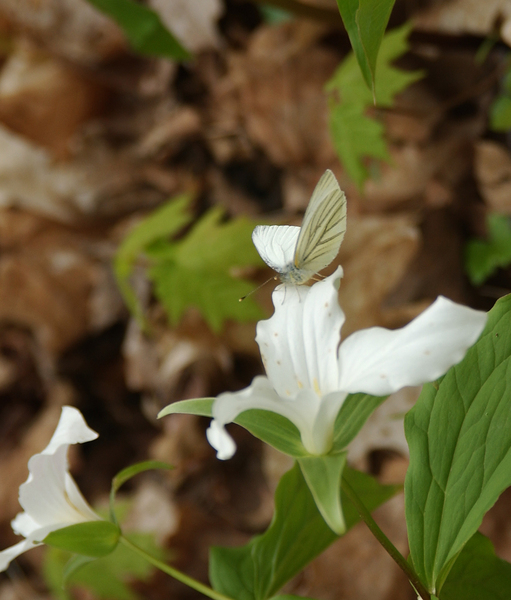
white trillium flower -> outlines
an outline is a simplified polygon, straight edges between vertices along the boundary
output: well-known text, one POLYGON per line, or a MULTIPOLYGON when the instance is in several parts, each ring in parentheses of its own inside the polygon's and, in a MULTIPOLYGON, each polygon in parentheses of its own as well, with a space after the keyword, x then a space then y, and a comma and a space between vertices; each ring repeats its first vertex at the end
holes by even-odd
POLYGON ((218 396, 212 407, 213 420, 207 432, 209 442, 217 451, 217 457, 224 460, 233 456, 236 446, 224 427, 243 412, 252 409, 262 409, 283 415, 298 428, 304 448, 312 455, 327 454, 332 445, 335 419, 347 396, 359 392, 380 396, 391 394, 406 386, 414 386, 435 380, 463 358, 467 349, 476 342, 486 323, 487 314, 458 304, 440 296, 429 308, 403 328, 396 330, 375 327, 355 332, 340 344, 340 331, 346 317, 338 304, 338 292, 342 271, 340 266, 334 274, 310 287, 292 287, 279 286, 273 291, 274 316, 258 323, 256 336, 267 375, 256 377, 248 388, 234 393, 225 393, 218 396))
POLYGON ((89 521, 101 520, 84 499, 68 470, 67 452, 70 444, 82 443, 96 439, 99 435, 88 427, 81 413, 76 408, 64 406, 56 429, 48 445, 42 452, 31 457, 28 463, 29 477, 19 488, 19 501, 24 511, 18 514, 11 523, 14 532, 26 538, 15 545, 0 552, 0 572, 5 570, 13 559, 37 545, 51 532, 72 525, 89 521))

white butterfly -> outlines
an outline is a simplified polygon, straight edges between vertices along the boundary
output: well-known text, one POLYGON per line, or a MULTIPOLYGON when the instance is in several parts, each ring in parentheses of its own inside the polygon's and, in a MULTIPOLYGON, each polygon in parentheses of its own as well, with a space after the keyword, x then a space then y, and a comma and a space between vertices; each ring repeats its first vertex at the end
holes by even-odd
POLYGON ((279 274, 281 281, 286 284, 300 285, 305 283, 315 274, 330 264, 337 255, 346 231, 346 198, 331 170, 326 170, 316 186, 304 216, 302 227, 292 226, 256 226, 252 235, 253 242, 262 259, 279 274))

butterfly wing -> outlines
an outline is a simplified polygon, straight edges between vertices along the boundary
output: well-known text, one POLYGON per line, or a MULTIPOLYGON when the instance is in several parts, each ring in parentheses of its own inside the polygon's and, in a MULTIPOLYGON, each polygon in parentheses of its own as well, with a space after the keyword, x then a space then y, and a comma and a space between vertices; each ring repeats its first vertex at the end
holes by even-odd
POLYGON ((300 232, 300 228, 295 226, 256 226, 252 234, 252 239, 255 246, 262 259, 273 269, 280 274, 286 272, 288 266, 293 264, 297 242, 300 232))
POLYGON ((295 266, 298 270, 314 274, 330 264, 337 255, 346 231, 346 198, 331 170, 327 170, 320 179, 313 193, 306 212, 296 246, 294 261, 295 266))

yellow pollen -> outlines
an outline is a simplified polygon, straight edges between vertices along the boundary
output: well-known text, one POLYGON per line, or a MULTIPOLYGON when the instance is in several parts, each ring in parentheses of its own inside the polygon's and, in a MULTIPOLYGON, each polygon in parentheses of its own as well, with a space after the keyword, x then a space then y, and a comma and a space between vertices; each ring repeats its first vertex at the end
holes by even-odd
POLYGON ((315 377, 313 381, 313 386, 315 391, 318 396, 321 396, 321 394, 318 380, 315 377))

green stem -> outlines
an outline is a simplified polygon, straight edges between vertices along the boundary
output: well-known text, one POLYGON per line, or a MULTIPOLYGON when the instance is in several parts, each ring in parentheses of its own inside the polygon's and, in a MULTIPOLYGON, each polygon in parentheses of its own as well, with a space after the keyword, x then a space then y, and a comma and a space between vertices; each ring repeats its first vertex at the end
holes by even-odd
POLYGON ((380 528, 374 520, 369 511, 349 483, 343 477, 342 482, 342 490, 355 507, 361 518, 366 524, 378 541, 397 564, 405 574, 417 592, 423 600, 431 600, 430 594, 420 580, 413 568, 405 559, 380 528))
POLYGON ((123 536, 120 537, 120 542, 141 556, 150 563, 157 568, 179 581, 202 594, 214 600, 232 600, 231 598, 216 591, 196 580, 188 576, 154 557, 138 546, 123 536))

